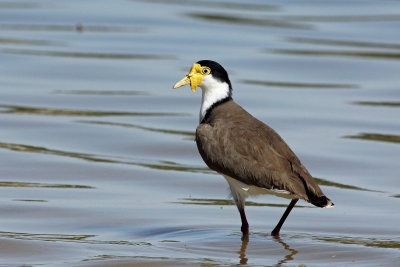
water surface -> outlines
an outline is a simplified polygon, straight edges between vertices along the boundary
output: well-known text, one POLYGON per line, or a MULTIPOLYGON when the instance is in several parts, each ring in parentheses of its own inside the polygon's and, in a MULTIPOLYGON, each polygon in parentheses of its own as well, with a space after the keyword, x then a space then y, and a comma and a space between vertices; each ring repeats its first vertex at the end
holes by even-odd
POLYGON ((400 47, 400 4, 396 1, 227 1, 53 1, 0 1, 0 213, 0 265, 65 266, 222 266, 238 265, 259 266, 396 266, 400 260, 400 164, 400 95, 399 91, 400 47), (336 205, 334 209, 319 209, 301 200, 285 223, 279 240, 268 235, 284 211, 288 200, 269 196, 248 199, 246 211, 250 225, 250 239, 241 239, 240 217, 230 198, 225 180, 206 167, 198 153, 194 140, 200 105, 200 92, 192 93, 188 87, 171 90, 172 85, 186 74, 192 64, 201 59, 214 59, 227 68, 234 88, 234 99, 251 113, 277 130, 292 148, 336 205))

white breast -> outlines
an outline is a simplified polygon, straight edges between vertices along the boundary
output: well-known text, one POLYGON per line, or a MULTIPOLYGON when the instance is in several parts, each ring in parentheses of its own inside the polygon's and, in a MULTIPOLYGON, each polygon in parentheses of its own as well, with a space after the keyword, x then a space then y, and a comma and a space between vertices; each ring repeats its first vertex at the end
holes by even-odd
POLYGON ((210 75, 206 75, 203 79, 201 84, 199 86, 202 90, 202 102, 200 110, 199 118, 199 122, 201 122, 205 116, 209 108, 215 103, 229 96, 230 91, 229 86, 226 82, 222 82, 217 80, 210 75))

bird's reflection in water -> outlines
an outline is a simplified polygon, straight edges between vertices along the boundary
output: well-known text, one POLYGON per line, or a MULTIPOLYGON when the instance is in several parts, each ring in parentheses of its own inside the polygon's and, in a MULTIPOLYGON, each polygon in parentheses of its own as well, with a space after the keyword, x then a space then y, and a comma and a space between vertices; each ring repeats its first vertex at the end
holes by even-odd
MULTIPOLYGON (((283 259, 279 260, 275 266, 281 266, 285 264, 294 259, 294 254, 295 256, 298 252, 297 250, 290 248, 290 246, 279 238, 280 237, 274 238, 274 240, 282 245, 284 249, 288 252, 284 257, 283 259)), ((243 265, 247 264, 248 260, 246 256, 246 251, 249 241, 249 235, 242 235, 241 241, 242 240, 240 251, 236 252, 239 254, 240 261, 239 264, 243 265)))
POLYGON ((295 256, 298 252, 297 250, 290 248, 290 246, 279 238, 280 237, 275 237, 274 239, 283 246, 285 250, 289 252, 285 257, 276 264, 276 266, 281 266, 286 263, 293 260, 294 258, 294 254, 295 256))
POLYGON ((248 258, 246 256, 246 251, 249 240, 249 235, 247 234, 243 235, 242 236, 242 242, 240 250, 238 253, 239 253, 240 260, 240 264, 247 264, 248 258))

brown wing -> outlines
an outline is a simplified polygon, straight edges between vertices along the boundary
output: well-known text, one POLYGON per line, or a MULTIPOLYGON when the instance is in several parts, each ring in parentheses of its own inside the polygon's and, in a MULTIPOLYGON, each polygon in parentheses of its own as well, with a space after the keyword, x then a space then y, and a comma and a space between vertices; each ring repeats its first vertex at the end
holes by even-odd
POLYGON ((196 141, 200 154, 208 166, 212 169, 223 174, 233 177, 247 184, 262 187, 269 189, 278 189, 288 191, 307 201, 309 201, 318 206, 315 202, 322 197, 326 199, 324 195, 317 184, 289 147, 273 129, 253 117, 239 106, 231 101, 214 108, 207 122, 199 125, 196 131, 196 141))

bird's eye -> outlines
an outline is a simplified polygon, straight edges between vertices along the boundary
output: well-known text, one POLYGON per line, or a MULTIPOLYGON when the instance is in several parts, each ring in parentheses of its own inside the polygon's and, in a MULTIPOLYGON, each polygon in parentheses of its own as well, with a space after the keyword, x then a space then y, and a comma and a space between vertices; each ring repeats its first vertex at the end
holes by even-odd
POLYGON ((205 67, 204 68, 203 67, 201 71, 203 75, 207 75, 210 74, 211 70, 209 69, 211 68, 205 67))

